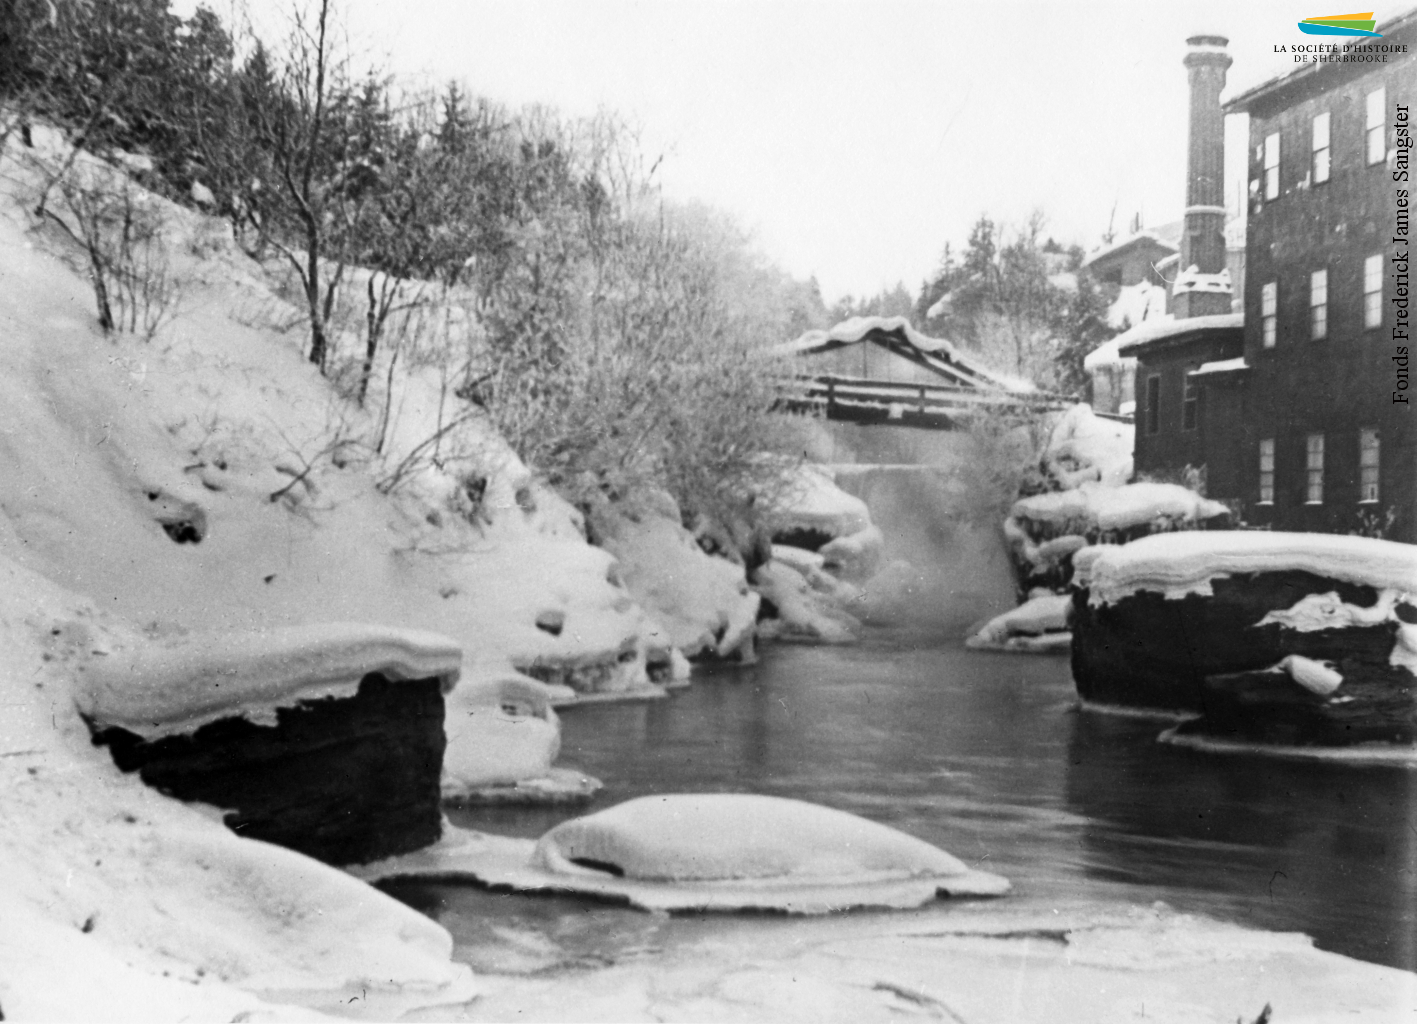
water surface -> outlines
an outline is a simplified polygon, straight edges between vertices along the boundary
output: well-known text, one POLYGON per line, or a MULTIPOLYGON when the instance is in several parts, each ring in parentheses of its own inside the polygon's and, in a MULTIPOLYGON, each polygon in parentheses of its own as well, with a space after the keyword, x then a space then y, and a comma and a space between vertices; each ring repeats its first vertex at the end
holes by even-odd
MULTIPOLYGON (((1010 903, 1047 907, 1163 901, 1174 908, 1261 928, 1309 933, 1321 948, 1384 964, 1417 970, 1417 821, 1411 770, 1392 766, 1353 767, 1201 752, 1155 743, 1161 723, 1077 711, 1066 658, 992 654, 910 631, 875 629, 853 647, 771 646, 756 667, 703 672, 691 687, 659 702, 578 707, 564 713, 563 760, 606 780, 596 808, 650 792, 725 791, 764 793, 820 802, 897 827, 1014 881, 1010 903)), ((667 921, 637 912, 568 899, 507 896, 459 886, 405 884, 391 890, 442 920, 477 967, 511 969, 621 958, 714 924, 696 919, 667 921)), ((533 838, 575 811, 456 812, 459 825, 533 838)), ((918 913, 947 913, 944 903, 918 913)))

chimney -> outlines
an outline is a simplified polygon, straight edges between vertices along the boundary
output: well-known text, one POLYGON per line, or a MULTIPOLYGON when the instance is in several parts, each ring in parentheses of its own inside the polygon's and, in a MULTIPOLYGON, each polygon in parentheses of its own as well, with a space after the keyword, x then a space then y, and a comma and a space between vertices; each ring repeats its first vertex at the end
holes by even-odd
POLYGON ((1226 263, 1224 187, 1224 122, 1219 100, 1232 61, 1226 50, 1228 39, 1223 35, 1205 34, 1190 37, 1184 63, 1188 71, 1190 90, 1186 203, 1178 275, 1173 288, 1173 313, 1179 318, 1231 312, 1232 293, 1226 263))

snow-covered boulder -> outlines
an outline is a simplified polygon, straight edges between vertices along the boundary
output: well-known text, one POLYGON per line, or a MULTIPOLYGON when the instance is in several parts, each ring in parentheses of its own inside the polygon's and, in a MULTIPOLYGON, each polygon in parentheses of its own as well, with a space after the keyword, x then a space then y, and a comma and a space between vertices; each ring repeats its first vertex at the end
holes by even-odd
MULTIPOLYGON (((431 844, 439 837, 442 820, 438 784, 444 749, 444 694, 457 681, 462 654, 457 645, 438 635, 383 627, 325 624, 241 633, 188 633, 103 649, 89 644, 90 656, 72 662, 79 678, 74 699, 99 744, 107 744, 119 769, 138 772, 144 782, 177 798, 223 807, 225 824, 242 835, 286 846, 333 864, 368 861, 431 844)), ((61 627, 59 641, 85 646, 83 624, 72 624, 70 638, 61 627)))
POLYGON ((1303 533, 1209 531, 1165 534, 1122 545, 1089 548, 1075 555, 1073 673, 1081 697, 1101 703, 1204 713, 1196 729, 1282 743, 1347 744, 1375 740, 1411 743, 1417 728, 1417 546, 1365 538, 1303 533))
POLYGON ((1068 629, 1068 618, 1072 598, 1068 595, 1045 594, 1034 597, 1023 604, 994 618, 966 639, 966 646, 973 648, 1035 653, 1048 652, 1067 652, 1072 637, 1068 629))
POLYGON ((570 891, 628 902, 649 909, 776 909, 794 913, 821 913, 858 907, 914 907, 940 895, 996 896, 1007 892, 1010 883, 999 876, 972 869, 939 848, 878 823, 826 807, 783 798, 741 794, 672 794, 641 797, 557 826, 535 843, 454 830, 436 847, 358 869, 363 878, 466 876, 487 884, 527 891, 570 891))
POLYGON ((879 529, 872 523, 866 503, 836 486, 831 471, 819 465, 805 464, 792 471, 771 503, 774 546, 791 546, 822 554, 824 568, 843 579, 857 581, 868 579, 880 566, 884 541, 879 529))
POLYGON ((521 803, 526 804, 564 803, 587 799, 602 787, 599 781, 576 770, 553 767, 561 742, 560 724, 546 686, 516 673, 499 673, 483 678, 465 679, 447 698, 447 747, 443 760, 442 794, 445 804, 521 803))
POLYGON ((749 588, 742 565, 706 553, 681 524, 677 507, 668 495, 660 495, 659 506, 633 510, 615 507, 608 503, 593 510, 590 528, 599 545, 617 557, 621 579, 636 603, 645 608, 654 624, 650 631, 651 643, 662 648, 676 648, 690 659, 707 655, 744 660, 751 650, 754 623, 758 613, 758 597, 749 588))
POLYGON ((1129 480, 1133 472, 1134 424, 1098 417, 1088 405, 1079 403, 1068 408, 1053 426, 1042 457, 1044 468, 1061 489, 1068 490, 1087 482, 1097 482, 1109 487, 1119 487, 1129 480))
POLYGON ((805 571, 788 562, 775 559, 755 570, 753 584, 765 603, 766 615, 759 625, 759 636, 768 639, 799 640, 832 643, 847 643, 856 639, 861 623, 844 608, 832 590, 841 587, 825 571, 806 565, 805 571))

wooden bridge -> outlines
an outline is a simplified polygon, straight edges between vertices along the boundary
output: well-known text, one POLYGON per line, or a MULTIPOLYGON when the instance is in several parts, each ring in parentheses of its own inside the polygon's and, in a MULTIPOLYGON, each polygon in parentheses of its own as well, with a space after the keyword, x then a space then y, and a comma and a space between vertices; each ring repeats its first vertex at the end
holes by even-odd
POLYGON ((903 318, 861 318, 843 323, 829 331, 809 331, 793 342, 773 350, 787 358, 793 372, 780 380, 780 407, 787 411, 816 413, 832 420, 944 430, 957 429, 983 414, 1021 417, 1065 409, 1076 400, 1033 389, 1031 385, 992 371, 942 339, 929 338, 914 330, 903 318))
MULTIPOLYGON (((954 385, 909 383, 829 375, 797 375, 781 382, 781 406, 785 411, 815 413, 828 419, 870 424, 884 424, 942 430, 958 429, 980 414, 1024 415, 1063 410, 1075 402, 1071 399, 1043 392, 1023 393, 954 385)), ((1106 418, 1130 422, 1131 418, 1099 413, 1106 418)))

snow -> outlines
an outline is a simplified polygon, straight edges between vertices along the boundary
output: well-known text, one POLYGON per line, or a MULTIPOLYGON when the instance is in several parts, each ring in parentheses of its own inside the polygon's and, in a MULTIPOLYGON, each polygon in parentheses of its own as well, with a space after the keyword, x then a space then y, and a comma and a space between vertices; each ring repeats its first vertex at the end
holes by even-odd
POLYGON ((1121 335, 1117 335, 1095 348, 1084 357, 1084 369, 1090 372, 1106 367, 1112 367, 1135 368, 1137 361, 1134 356, 1122 357, 1119 352, 1121 335))
POLYGON ((1231 372, 1248 369, 1249 367, 1243 356, 1230 359, 1202 363, 1196 370, 1190 372, 1189 376, 1196 376, 1231 372))
POLYGON ((1127 529, 1162 520, 1197 523, 1229 512, 1222 503, 1202 498, 1194 492, 1175 484, 1138 483, 1115 487, 1092 483, 1085 483, 1074 490, 1051 492, 1022 499, 1013 505, 1012 518, 1046 525, 1058 533, 1083 534, 1096 529, 1104 533, 1127 529))
POLYGON ((1294 682, 1318 696, 1328 696, 1335 692, 1343 682, 1343 676, 1333 668, 1331 664, 1314 660, 1298 655, 1288 655, 1274 667, 1275 671, 1287 673, 1294 682))
POLYGON ((1118 239, 1113 242, 1101 245, 1087 256, 1082 265, 1086 268, 1100 259, 1143 241, 1149 241, 1157 245, 1174 251, 1176 247, 1173 243, 1160 237, 1153 231, 1140 231, 1118 239))
POLYGON ((592 512, 593 527, 600 545, 616 557, 622 579, 634 601, 646 610, 653 621, 646 634, 649 643, 676 648, 689 657, 709 652, 723 658, 750 648, 759 597, 749 589, 743 566, 706 553, 681 524, 679 512, 669 495, 661 495, 661 509, 647 509, 631 513, 606 505, 592 512))
POLYGON ((1064 490, 1075 488, 1084 482, 1095 481, 1109 487, 1118 487, 1126 483, 1133 471, 1134 424, 1098 417, 1088 405, 1080 402, 1068 408, 1053 426, 1044 451, 1043 460, 1050 473, 1064 490))
POLYGON ((1228 268, 1215 273, 1202 273, 1193 265, 1176 276, 1172 286, 1172 296, 1190 293, 1209 293, 1229 295, 1233 293, 1232 281, 1228 268))
POLYGON ((379 673, 392 680, 439 678, 446 695, 458 679, 462 654, 457 644, 436 634, 387 627, 328 623, 235 633, 204 631, 154 639, 135 637, 119 646, 91 647, 94 659, 78 667, 82 674, 74 698, 80 711, 103 726, 118 726, 149 739, 175 733, 188 733, 218 718, 239 717, 274 725, 274 709, 321 697, 354 695, 365 674, 379 673))
MULTIPOLYGON (((1122 330, 1147 321, 1167 316, 1168 293, 1164 287, 1145 280, 1132 285, 1122 286, 1108 308, 1106 319, 1111 327, 1122 330)), ((1119 358, 1112 342, 1106 342, 1098 351, 1112 345, 1110 357, 1101 357, 1109 364, 1135 365, 1119 358)), ((1094 369, 1097 364, 1090 365, 1085 358, 1084 369, 1094 369)))
POLYGON ((1170 337, 1196 331, 1235 330, 1243 327, 1243 313, 1229 313, 1178 319, 1173 316, 1148 320, 1136 325, 1113 340, 1117 342, 1119 353, 1123 355, 1135 355, 1126 349, 1170 337))
POLYGON ((831 537, 818 551, 823 568, 844 580, 856 582, 869 578, 879 569, 884 543, 883 535, 872 522, 866 504, 837 486, 832 472, 828 467, 804 463, 787 472, 781 491, 770 498, 769 513, 775 536, 798 531, 831 537))
POLYGON ((516 673, 504 673, 462 684, 446 697, 445 730, 448 740, 444 756, 442 788, 444 799, 459 800, 491 787, 511 787, 520 784, 534 788, 535 781, 552 777, 554 761, 560 749, 560 724, 544 685, 516 673))
MULTIPOLYGON (((841 606, 841 602, 833 596, 829 575, 818 569, 803 570, 776 558, 758 568, 754 575, 754 588, 776 607, 777 617, 760 623, 759 635, 767 639, 808 640, 830 643, 846 643, 856 640, 861 623, 841 606)), ((775 546, 775 551, 784 546, 775 546)))
POLYGON ((941 849, 879 823, 827 807, 773 796, 710 793, 645 796, 556 826, 535 843, 451 828, 440 843, 421 851, 354 869, 363 878, 463 877, 520 891, 554 890, 625 900, 644 909, 777 909, 793 913, 818 914, 856 907, 916 907, 940 895, 1003 895, 1010 883, 996 875, 974 870, 941 849))
POLYGON ((1089 589, 1091 604, 1108 604, 1140 591, 1156 591, 1172 599, 1191 594, 1210 594, 1212 579, 1238 574, 1301 570, 1325 578, 1417 595, 1417 546, 1382 540, 1343 535, 1265 531, 1200 531, 1169 533, 1146 537, 1125 545, 1087 548, 1074 556, 1075 582, 1089 589))
MULTIPOLYGON (((966 647, 1008 649, 1009 642, 1020 637, 1036 638, 1048 634, 1058 634, 1067 632, 1071 596, 1049 594, 1034 597, 1023 604, 992 619, 966 640, 966 647)), ((1014 646, 1029 647, 1049 646, 1045 644, 1025 644, 1014 646)), ((1059 637, 1053 643, 1063 645, 1064 641, 1059 637)))

